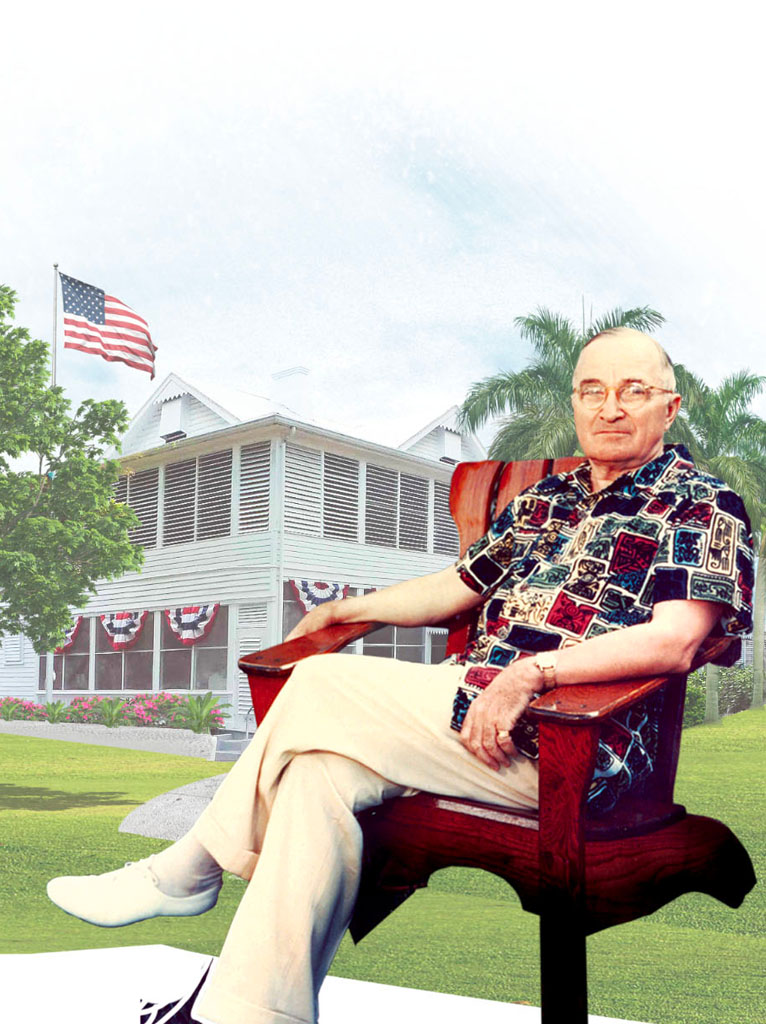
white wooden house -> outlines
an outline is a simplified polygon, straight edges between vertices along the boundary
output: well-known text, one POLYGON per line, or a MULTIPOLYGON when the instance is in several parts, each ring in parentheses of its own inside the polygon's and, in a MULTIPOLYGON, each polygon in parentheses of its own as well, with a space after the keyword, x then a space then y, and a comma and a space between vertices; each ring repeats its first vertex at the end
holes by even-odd
MULTIPOLYGON (((230 727, 243 728, 250 704, 244 676, 236 668, 239 655, 279 642, 303 613, 302 601, 335 587, 355 594, 445 567, 457 555, 457 535, 448 510, 449 479, 457 461, 486 457, 478 440, 457 431, 455 406, 397 448, 374 444, 302 420, 287 407, 241 391, 212 396, 171 373, 133 419, 121 445, 124 473, 117 486, 117 500, 128 502, 142 521, 133 538, 145 551, 143 570, 100 583, 96 595, 74 615, 80 627, 66 653, 37 657, 24 637, 5 637, 0 654, 0 693, 44 700, 47 664, 53 699, 67 699, 85 692, 129 694, 164 689, 189 693, 213 690, 234 706, 230 727), (182 643, 169 624, 179 609, 216 604, 216 614, 204 637, 191 645, 182 643), (127 649, 114 651, 100 617, 126 612, 147 613, 137 637, 127 649)), ((445 636, 437 630, 389 627, 354 645, 358 651, 419 661, 441 660, 445 636)))

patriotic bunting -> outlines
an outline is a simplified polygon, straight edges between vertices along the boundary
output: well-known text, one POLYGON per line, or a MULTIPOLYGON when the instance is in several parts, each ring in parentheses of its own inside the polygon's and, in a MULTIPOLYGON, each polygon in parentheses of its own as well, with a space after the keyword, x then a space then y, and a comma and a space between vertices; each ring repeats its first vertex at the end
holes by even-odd
POLYGON ((183 645, 190 646, 204 638, 209 632, 215 619, 219 606, 218 604, 199 605, 165 610, 165 614, 169 627, 183 645))
POLYGON ((336 582, 310 582, 306 580, 292 579, 289 582, 299 601, 306 612, 319 605, 329 601, 345 598, 348 593, 349 585, 336 582))
POLYGON ((54 654, 64 654, 71 648, 74 643, 79 632, 80 627, 83 620, 83 616, 78 616, 73 622, 71 626, 65 631, 65 639, 62 645, 54 649, 54 654))
POLYGON ((113 650, 120 651, 127 649, 137 640, 148 613, 147 611, 124 611, 99 616, 113 650))

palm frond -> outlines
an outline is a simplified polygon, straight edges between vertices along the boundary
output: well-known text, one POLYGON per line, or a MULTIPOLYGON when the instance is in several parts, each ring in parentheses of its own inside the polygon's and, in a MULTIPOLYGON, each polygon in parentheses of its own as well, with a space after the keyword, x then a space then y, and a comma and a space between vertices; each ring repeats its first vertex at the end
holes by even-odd
POLYGON ((590 325, 588 339, 603 331, 622 326, 628 327, 645 332, 661 326, 665 321, 665 317, 657 311, 647 306, 626 310, 616 307, 599 318, 590 325))

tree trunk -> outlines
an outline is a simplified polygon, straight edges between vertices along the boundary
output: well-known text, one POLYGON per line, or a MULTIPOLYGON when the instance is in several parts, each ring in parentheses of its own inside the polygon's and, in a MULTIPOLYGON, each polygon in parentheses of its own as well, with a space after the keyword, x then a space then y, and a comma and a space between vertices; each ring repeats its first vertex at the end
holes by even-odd
POLYGON ((718 696, 720 676, 721 671, 720 667, 710 662, 706 666, 706 693, 705 722, 713 722, 719 720, 718 696))
POLYGON ((764 702, 764 632, 766 628, 766 529, 762 529, 759 547, 755 581, 753 620, 753 687, 752 708, 760 708, 764 702))

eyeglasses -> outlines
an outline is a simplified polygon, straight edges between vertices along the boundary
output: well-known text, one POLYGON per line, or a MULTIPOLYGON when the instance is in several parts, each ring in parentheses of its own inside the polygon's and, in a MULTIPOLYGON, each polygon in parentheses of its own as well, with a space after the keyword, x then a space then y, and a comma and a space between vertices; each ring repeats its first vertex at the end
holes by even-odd
POLYGON ((642 406, 649 400, 652 392, 675 393, 672 389, 661 388, 634 381, 617 386, 607 386, 597 382, 586 383, 574 388, 572 393, 576 395, 585 407, 592 410, 599 409, 606 402, 609 391, 614 391, 618 403, 624 408, 636 408, 642 406))

